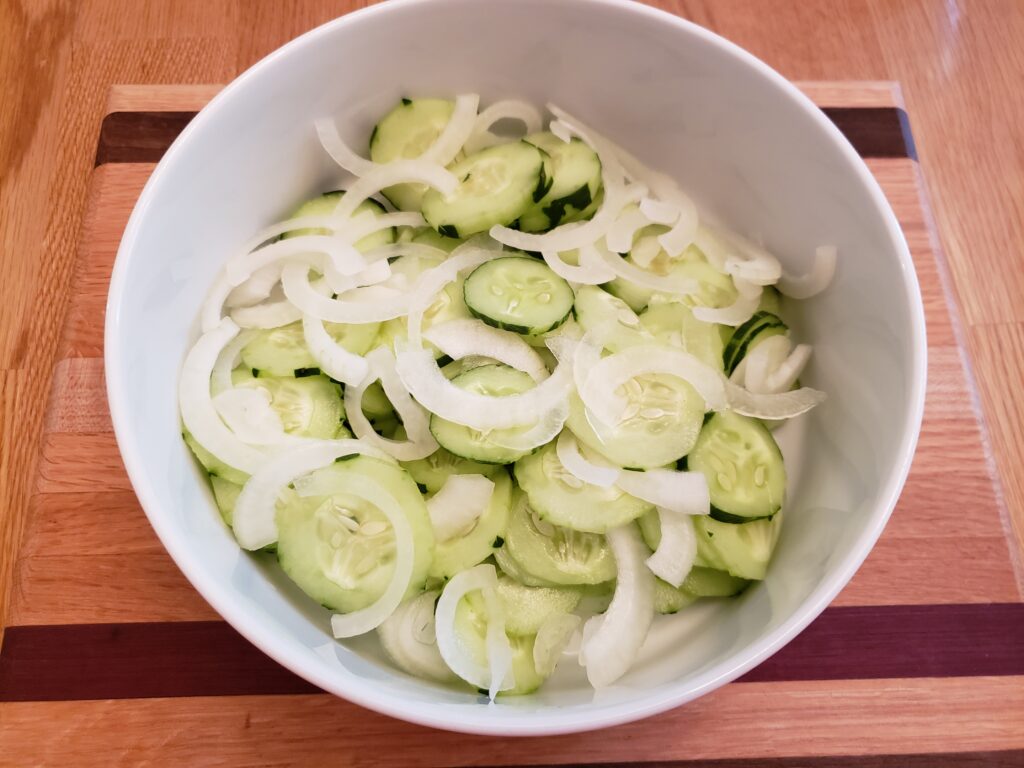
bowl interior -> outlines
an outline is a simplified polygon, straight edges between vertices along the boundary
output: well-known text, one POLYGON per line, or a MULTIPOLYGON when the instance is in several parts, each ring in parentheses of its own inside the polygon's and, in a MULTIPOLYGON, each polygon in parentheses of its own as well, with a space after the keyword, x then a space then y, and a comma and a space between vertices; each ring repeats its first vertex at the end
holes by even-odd
POLYGON ((378 6, 314 31, 268 58, 240 78, 194 121, 154 174, 131 220, 116 265, 108 311, 107 372, 115 429, 132 481, 156 530, 187 576, 223 615, 264 650, 309 680, 366 706, 429 725, 493 733, 542 733, 590 728, 635 718, 695 697, 757 663, 807 623, 846 582, 880 533, 905 476, 917 431, 923 388, 923 327, 916 279, 896 223, 859 159, 817 111, 763 64, 703 30, 637 4, 575 0, 430 0, 378 6), (196 335, 198 309, 219 268, 255 229, 286 214, 299 200, 334 186, 338 175, 316 141, 313 119, 338 114, 341 131, 356 147, 362 147, 376 118, 402 97, 478 91, 486 103, 506 96, 559 104, 679 180, 707 207, 745 234, 763 239, 792 271, 804 270, 818 244, 836 243, 842 257, 837 277, 827 293, 789 309, 798 336, 816 346, 805 382, 829 392, 829 401, 784 431, 782 441, 791 473, 787 522, 766 582, 730 603, 702 606, 658 621, 641 661, 617 686, 594 693, 579 668, 567 663, 539 694, 481 707, 479 697, 412 679, 386 663, 371 637, 341 644, 331 639, 327 612, 301 595, 270 561, 242 554, 219 520, 205 485, 181 439, 175 392, 180 363, 196 335))

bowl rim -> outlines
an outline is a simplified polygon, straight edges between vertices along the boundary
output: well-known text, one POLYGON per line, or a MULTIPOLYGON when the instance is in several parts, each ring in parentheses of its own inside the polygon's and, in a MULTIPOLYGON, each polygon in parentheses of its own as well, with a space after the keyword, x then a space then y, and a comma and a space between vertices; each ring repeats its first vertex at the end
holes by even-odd
POLYGON ((393 0, 351 12, 306 32, 267 55, 238 76, 210 101, 180 134, 153 171, 136 202, 120 244, 112 272, 106 308, 104 350, 107 396, 116 440, 133 488, 158 538, 191 584, 237 632, 287 669, 328 692, 373 711, 423 726, 464 733, 497 736, 538 736, 581 732, 623 724, 668 711, 734 680, 773 655, 815 619, 850 580, 873 547, 889 519, 908 475, 922 423, 927 372, 927 346, 923 304, 916 272, 904 234, 876 178, 836 126, 795 85, 748 51, 700 25, 662 10, 628 0, 580 0, 594 5, 646 16, 714 45, 772 82, 792 105, 807 114, 841 151, 870 196, 899 259, 911 324, 912 354, 907 411, 898 452, 899 463, 891 469, 869 525, 833 569, 789 619, 773 631, 683 684, 667 683, 640 700, 590 709, 581 706, 567 712, 554 707, 516 714, 515 710, 502 710, 513 717, 495 716, 495 708, 466 709, 455 723, 447 710, 400 698, 355 678, 344 680, 322 674, 312 661, 291 653, 287 643, 274 630, 251 620, 233 601, 231 589, 207 577, 203 565, 160 511, 162 502, 150 486, 126 412, 119 404, 125 401, 126 362, 116 342, 121 324, 120 310, 136 240, 165 173, 188 142, 231 98, 234 92, 298 48, 364 18, 402 13, 408 7, 458 0, 393 0))

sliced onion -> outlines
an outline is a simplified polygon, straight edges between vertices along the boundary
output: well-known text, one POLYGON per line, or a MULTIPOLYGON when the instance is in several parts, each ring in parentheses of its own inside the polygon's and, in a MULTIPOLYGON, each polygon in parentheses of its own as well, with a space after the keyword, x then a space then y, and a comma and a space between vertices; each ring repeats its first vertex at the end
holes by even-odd
POLYGON ((705 476, 700 472, 679 471, 662 468, 655 468, 644 471, 620 470, 615 484, 624 492, 648 502, 671 513, 681 515, 707 515, 710 510, 709 492, 705 476))
POLYGON ((366 476, 353 474, 345 478, 345 492, 363 499, 379 509, 392 527, 395 542, 394 567, 391 579, 381 596, 369 606, 346 614, 336 614, 330 619, 334 638, 347 638, 364 634, 380 626, 399 606, 410 585, 414 564, 415 546, 411 525, 400 503, 380 484, 366 476))
POLYGON ((438 163, 422 159, 398 160, 378 167, 360 178, 348 188, 331 217, 341 222, 351 217, 358 207, 369 198, 387 187, 405 183, 421 183, 438 190, 446 195, 450 195, 458 187, 458 181, 455 176, 438 163))
POLYGON ((509 99, 497 102, 484 109, 476 118, 472 131, 463 148, 467 154, 471 154, 506 140, 490 131, 491 126, 504 119, 510 119, 522 122, 525 128, 524 135, 534 134, 542 129, 542 118, 540 112, 531 104, 525 101, 509 99))
POLYGON ((642 237, 636 242, 630 254, 632 261, 638 266, 644 269, 648 269, 657 257, 663 251, 657 236, 652 235, 642 237))
POLYGON ((381 345, 366 356, 372 372, 357 386, 346 386, 344 394, 346 414, 353 432, 361 440, 400 461, 410 461, 425 458, 437 450, 438 446, 429 429, 429 415, 420 404, 413 400, 395 370, 395 360, 390 348, 381 345), (401 441, 384 438, 375 431, 362 410, 362 399, 366 390, 372 382, 379 379, 388 398, 402 422, 408 438, 401 441))
POLYGON ((323 321, 309 315, 302 315, 304 340, 311 354, 316 361, 319 368, 330 377, 349 386, 358 386, 369 374, 369 365, 364 357, 351 352, 339 344, 326 330, 323 321))
POLYGON ((584 483, 604 488, 614 486, 620 473, 616 467, 598 465, 590 462, 581 455, 576 438, 568 431, 564 431, 559 435, 556 445, 556 452, 559 460, 568 472, 584 483))
POLYGON ((652 374, 664 374, 678 377, 690 384, 705 401, 710 410, 721 410, 726 402, 721 374, 683 350, 656 344, 640 344, 604 358, 591 369, 579 393, 581 399, 591 413, 599 420, 609 426, 619 423, 620 416, 627 406, 626 399, 617 393, 617 389, 636 377, 652 374))
POLYGON ((364 158, 355 153, 344 141, 338 132, 334 120, 329 118, 319 118, 313 122, 321 145, 331 158, 343 169, 358 177, 365 176, 377 169, 381 165, 364 158))
POLYGON ((457 537, 473 527, 484 513, 490 503, 494 488, 494 482, 481 474, 453 474, 448 477, 440 490, 426 501, 427 508, 437 541, 444 542, 457 537))
POLYGON ((676 209, 678 214, 670 230, 658 236, 658 242, 670 257, 675 258, 684 252, 694 241, 698 230, 699 220, 697 209, 691 198, 674 186, 664 192, 666 201, 676 209))
POLYGON ((238 387, 226 389, 213 397, 213 402, 219 416, 239 439, 250 445, 271 446, 300 439, 287 434, 280 417, 271 406, 271 393, 263 387, 238 387))
POLYGON ((658 507, 661 534, 661 538, 656 550, 645 562, 651 572, 674 587, 679 588, 693 567, 697 553, 697 538, 692 518, 685 514, 680 514, 658 507))
POLYGON ((679 218, 680 212, 678 207, 669 202, 658 200, 650 196, 646 196, 639 202, 639 211, 650 223, 668 226, 674 224, 679 218))
POLYGON ((787 336, 771 336, 758 344, 740 361, 743 366, 742 383, 749 391, 756 394, 774 394, 788 391, 793 385, 810 359, 811 345, 801 344, 794 348, 787 336))
POLYGON ((783 274, 777 285, 778 289, 787 296, 797 299, 804 299, 809 298, 826 289, 833 279, 837 265, 837 248, 833 246, 821 246, 816 249, 814 262, 810 271, 801 275, 795 275, 783 274))
POLYGON ((281 268, 279 264, 272 264, 256 271, 244 282, 232 290, 225 302, 229 308, 248 306, 260 303, 269 297, 274 287, 280 282, 281 268))
POLYGON ((743 415, 755 418, 773 420, 793 418, 810 410, 826 399, 826 393, 807 387, 777 394, 755 394, 726 380, 725 384, 729 408, 743 415))
POLYGON ((754 286, 734 278, 734 282, 738 292, 737 297, 733 303, 725 307, 719 308, 714 308, 698 306, 693 308, 692 312, 694 317, 703 322, 720 324, 735 327, 741 325, 752 317, 760 303, 762 291, 761 286, 754 286))
POLYGON ((431 353, 425 349, 406 346, 398 353, 397 364, 398 372, 409 391, 426 409, 444 419, 482 431, 516 427, 535 423, 538 415, 546 413, 565 400, 572 384, 571 365, 559 364, 551 376, 533 388, 521 394, 505 396, 488 396, 460 389, 444 376, 431 353))
POLYGON ((581 617, 573 614, 565 613, 559 613, 548 617, 540 626, 535 637, 533 651, 534 666, 539 675, 546 677, 552 674, 561 656, 567 651, 575 637, 579 634, 582 623, 581 617))
POLYGON ((449 166, 467 142, 473 132, 479 104, 479 95, 474 93, 457 95, 452 114, 444 129, 434 142, 419 159, 435 163, 442 167, 449 166))
POLYGON ((231 319, 241 328, 254 329, 269 329, 276 328, 298 321, 302 316, 302 312, 286 299, 282 299, 233 309, 230 314, 231 319))
POLYGON ((450 682, 454 676, 440 655, 436 640, 434 611, 435 603, 440 594, 440 590, 433 590, 419 595, 401 604, 390 617, 377 628, 382 647, 401 668, 413 675, 442 682, 450 682))
POLYGON ((522 432, 511 434, 499 432, 492 432, 489 436, 490 441, 497 445, 510 451, 523 452, 531 451, 546 444, 557 437, 561 432, 569 416, 569 407, 567 401, 561 401, 547 411, 528 429, 522 432))
POLYGON ((426 339, 440 349, 442 353, 455 360, 470 356, 485 356, 529 374, 537 383, 547 378, 549 374, 541 356, 517 334, 495 328, 475 319, 456 319, 433 326, 425 334, 426 339))
POLYGON ((598 285, 612 280, 616 275, 601 259, 592 246, 583 246, 579 249, 580 257, 578 266, 566 263, 557 252, 548 250, 542 251, 542 257, 551 270, 567 281, 585 285, 598 285), (583 257, 585 252, 589 254, 587 258, 583 257))
POLYGON ((321 295, 313 289, 310 283, 308 266, 300 263, 290 263, 282 271, 282 283, 286 297, 304 313, 322 320, 339 323, 360 323, 381 322, 403 316, 408 310, 410 296, 399 293, 373 301, 347 300, 343 298, 334 299, 321 295))
POLYGON ((598 244, 597 248, 603 262, 618 276, 634 284, 657 291, 679 295, 686 295, 696 293, 700 288, 699 282, 695 279, 671 274, 665 275, 659 275, 636 266, 625 259, 598 244))
POLYGON ((580 657, 581 662, 586 668, 588 679, 595 688, 607 687, 626 673, 637 657, 653 620, 655 580, 653 574, 644 566, 648 551, 635 525, 631 524, 609 530, 606 537, 615 559, 617 570, 616 586, 611 603, 604 615, 592 617, 587 623, 590 632, 585 631, 580 657))
POLYGON ((256 332, 249 330, 243 330, 224 346, 218 356, 211 375, 210 386, 211 392, 214 396, 233 387, 232 372, 238 365, 242 349, 254 338, 256 332))
POLYGON ((496 592, 497 577, 494 565, 482 564, 458 573, 449 580, 442 591, 435 610, 435 628, 438 648, 444 661, 455 674, 476 688, 488 689, 492 701, 498 692, 515 686, 508 673, 511 667, 511 647, 505 632, 503 610, 496 592), (459 636, 455 628, 457 608, 463 597, 476 590, 482 590, 487 611, 487 646, 488 666, 481 665, 459 636))
POLYGON ((215 366, 223 350, 238 335, 239 329, 230 319, 224 319, 214 329, 203 334, 187 355, 182 368, 179 386, 179 405, 184 426, 197 442, 218 459, 227 465, 246 473, 251 474, 263 466, 267 458, 267 454, 243 442, 223 423, 215 408, 211 395, 211 377, 215 366))
POLYGON ((312 441, 277 455, 274 460, 257 467, 243 487, 235 506, 232 523, 235 537, 244 549, 255 550, 274 543, 278 536, 275 518, 275 506, 281 490, 301 476, 329 465, 340 457, 356 454, 371 456, 391 461, 389 456, 356 440, 343 439, 327 441, 312 441))
POLYGON ((609 227, 605 237, 605 243, 610 251, 620 254, 628 253, 632 248, 634 238, 637 232, 653 222, 639 209, 625 209, 609 227))

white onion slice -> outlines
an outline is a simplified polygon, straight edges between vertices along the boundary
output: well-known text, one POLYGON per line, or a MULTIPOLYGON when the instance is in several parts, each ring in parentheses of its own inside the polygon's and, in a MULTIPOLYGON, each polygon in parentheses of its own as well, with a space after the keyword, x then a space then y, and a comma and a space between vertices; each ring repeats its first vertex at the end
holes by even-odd
POLYGON ((837 248, 833 246, 819 246, 815 252, 815 258, 810 271, 801 275, 792 275, 784 273, 778 281, 777 287, 785 295, 795 299, 804 299, 809 298, 826 289, 833 279, 837 265, 837 248))
POLYGON ((346 413, 350 425, 357 438, 401 461, 410 461, 425 458, 438 449, 438 445, 429 430, 429 415, 420 404, 413 400, 395 370, 395 361, 390 348, 381 345, 366 356, 372 372, 357 386, 346 386, 344 394, 346 413), (401 419, 408 437, 401 441, 384 438, 375 431, 363 412, 361 403, 366 390, 372 382, 379 379, 386 395, 401 419))
POLYGON ((479 95, 474 93, 461 94, 456 97, 453 112, 442 132, 428 149, 418 159, 435 163, 442 167, 451 164, 470 137, 474 129, 479 103, 479 95))
POLYGON ((411 525, 400 503, 380 484, 363 475, 353 474, 345 478, 345 493, 362 498, 379 509, 384 515, 392 528, 395 544, 393 573, 388 585, 378 599, 365 608, 345 614, 334 614, 330 620, 334 638, 347 638, 364 634, 377 628, 398 608, 409 586, 413 572, 415 547, 411 525))
POLYGON ((658 236, 658 242, 670 257, 674 258, 680 255, 693 243, 698 231, 699 221, 697 208, 690 197, 673 185, 672 189, 664 190, 665 200, 674 207, 678 212, 677 218, 669 231, 658 236))
POLYGON ((267 459, 267 454, 243 442, 223 423, 215 408, 211 395, 211 377, 215 366, 223 350, 238 334, 239 328, 229 319, 224 319, 213 329, 203 334, 187 355, 182 368, 179 384, 179 405, 184 426, 197 442, 222 462, 243 472, 251 474, 261 467, 267 459))
POLYGON ((314 290, 310 282, 308 266, 300 263, 287 264, 282 273, 282 283, 286 297, 296 305, 303 313, 326 321, 340 323, 358 323, 381 322, 403 316, 408 310, 409 296, 401 293, 374 301, 345 300, 344 298, 334 299, 321 295, 314 290))
POLYGON ((787 336, 771 336, 754 346, 741 361, 743 371, 741 380, 746 389, 755 394, 774 394, 788 391, 793 385, 810 359, 811 349, 810 345, 802 344, 793 347, 787 336))
POLYGON ((219 354, 212 370, 210 385, 211 392, 214 396, 233 387, 232 373, 239 363, 241 351, 255 336, 255 332, 250 330, 243 330, 234 337, 230 342, 225 345, 219 354))
POLYGON ((607 687, 626 673, 637 657, 653 620, 655 579, 644 563, 648 551, 635 525, 631 524, 609 530, 606 536, 616 562, 617 574, 615 591, 607 612, 588 620, 583 642, 579 659, 586 668, 588 680, 596 688, 607 687))
POLYGON ((639 209, 625 209, 609 227, 605 235, 605 242, 609 250, 618 254, 626 254, 632 249, 634 236, 639 231, 653 222, 639 209))
POLYGON ((543 360, 536 350, 515 333, 495 328, 475 319, 455 319, 432 327, 424 334, 426 339, 439 348, 441 352, 455 360, 470 356, 485 356, 526 373, 538 382, 548 378, 549 374, 543 360))
POLYGON ((570 431, 564 431, 559 435, 556 445, 556 452, 559 460, 568 472, 584 483, 604 488, 614 486, 619 475, 618 469, 610 466, 603 466, 592 463, 583 457, 580 452, 577 440, 570 431))
POLYGON ((419 595, 403 603, 377 629, 382 647, 401 668, 413 675, 442 682, 451 682, 455 677, 442 658, 437 646, 435 629, 434 606, 441 591, 433 590, 419 595))
POLYGON ((600 360, 589 372, 578 394, 586 407, 597 419, 610 426, 619 423, 621 415, 627 406, 626 398, 617 393, 617 389, 636 377, 652 374, 664 374, 678 377, 690 384, 705 401, 709 410, 722 410, 726 401, 721 374, 690 354, 678 349, 656 344, 641 344, 613 354, 600 360))
POLYGON ((249 306, 238 307, 231 310, 230 317, 240 328, 253 329, 274 329, 300 320, 302 315, 301 311, 286 299, 282 299, 249 306))
POLYGON ((776 394, 755 394, 726 380, 725 384, 729 408, 743 415, 755 418, 774 420, 792 418, 807 412, 826 399, 825 393, 808 387, 776 394))
POLYGON ((412 160, 398 160, 378 167, 360 178, 346 190, 331 217, 341 221, 350 218, 359 206, 372 196, 393 185, 408 183, 421 183, 438 190, 448 196, 458 187, 458 181, 455 176, 438 163, 420 159, 412 160))
POLYGON ((551 376, 533 388, 521 394, 505 396, 487 396, 460 389, 444 376, 430 351, 406 345, 398 354, 397 363, 398 372, 409 391, 426 409, 444 419, 482 431, 516 427, 536 423, 538 414, 546 413, 565 400, 572 384, 571 365, 559 364, 551 376))
POLYGON ((657 291, 679 295, 693 294, 699 291, 700 285, 698 281, 692 278, 670 274, 666 275, 659 275, 639 267, 598 244, 597 250, 605 264, 618 276, 634 284, 657 291))
POLYGON ((512 451, 531 451, 555 439, 561 432, 569 415, 568 401, 562 401, 543 414, 530 428, 523 432, 516 434, 509 434, 500 432, 492 432, 489 436, 490 441, 499 446, 512 451))
POLYGON ((281 267, 276 264, 271 264, 256 271, 244 282, 233 289, 227 297, 225 304, 230 308, 248 306, 260 303, 269 297, 274 288, 280 280, 281 267))
POLYGON ((280 491, 301 476, 328 465, 340 457, 355 454, 367 455, 391 461, 389 456, 356 440, 343 439, 327 441, 312 441, 277 455, 273 461, 266 462, 253 473, 240 492, 233 515, 233 531, 240 545, 246 549, 255 550, 274 543, 278 537, 275 516, 275 507, 280 491))
POLYGON ((780 263, 773 258, 750 258, 744 259, 731 257, 726 260, 725 267, 725 272, 735 278, 750 284, 765 286, 774 284, 779 280, 782 273, 780 263))
POLYGON ((447 666, 459 677, 475 687, 488 690, 492 701, 499 690, 504 690, 515 686, 508 673, 511 666, 511 646, 505 634, 503 613, 496 593, 497 577, 494 565, 482 564, 456 574, 446 584, 437 603, 435 614, 435 627, 438 649, 447 666), (487 652, 489 665, 480 665, 455 629, 456 614, 459 603, 467 594, 477 590, 482 590, 487 610, 487 652))
POLYGON ((286 433, 280 417, 271 406, 271 393, 263 387, 238 387, 225 390, 213 397, 213 402, 219 416, 239 439, 250 445, 271 446, 298 439, 286 433))
POLYGON ((494 482, 483 475, 475 474, 453 474, 448 477, 439 491, 427 500, 426 504, 437 541, 444 542, 456 537, 471 529, 484 513, 490 503, 494 488, 494 482))
POLYGON ((650 196, 646 196, 639 202, 639 211, 650 223, 668 226, 674 224, 678 220, 680 213, 679 208, 671 203, 658 200, 650 196))
POLYGON ((750 319, 756 311, 760 303, 762 291, 761 286, 754 286, 734 278, 738 293, 734 302, 726 307, 714 308, 698 306, 693 308, 692 312, 694 317, 703 322, 714 323, 736 327, 750 319))
POLYGON ((490 131, 491 127, 500 120, 507 119, 516 120, 524 124, 524 136, 541 131, 542 119, 540 112, 530 103, 520 100, 509 99, 497 102, 484 109, 476 118, 470 135, 463 147, 468 155, 507 140, 490 131))
POLYGON ((381 165, 364 158, 355 153, 344 141, 339 134, 334 120, 326 117, 313 121, 320 142, 323 148, 334 161, 343 169, 358 177, 364 176, 377 169, 381 165))
POLYGON ((535 668, 539 675, 546 677, 552 674, 560 658, 568 649, 574 638, 579 634, 582 623, 581 617, 573 614, 563 613, 550 616, 541 624, 535 636, 533 652, 533 659, 535 668))
POLYGON ((311 354, 316 361, 319 368, 330 377, 349 386, 356 386, 364 380, 369 372, 369 365, 364 357, 351 352, 336 342, 326 330, 323 321, 309 315, 302 315, 304 340, 311 354))
POLYGON ((620 470, 615 484, 625 492, 677 515, 707 515, 710 510, 709 492, 705 476, 700 472, 679 471, 662 468, 655 468, 644 471, 620 470))
POLYGON ((657 236, 650 235, 641 237, 635 244, 630 254, 632 261, 638 266, 644 269, 648 269, 657 257, 663 250, 657 236))
POLYGON ((680 514, 658 507, 658 514, 660 522, 661 538, 656 550, 645 562, 651 572, 674 587, 680 587, 693 567, 697 553, 697 538, 692 518, 688 515, 680 514))
POLYGON ((610 281, 615 277, 615 273, 608 268, 590 246, 584 246, 579 250, 580 254, 579 265, 575 266, 565 262, 557 252, 549 250, 542 251, 542 257, 551 270, 567 281, 585 285, 597 285, 610 281), (584 263, 584 249, 589 253, 588 263, 584 263))

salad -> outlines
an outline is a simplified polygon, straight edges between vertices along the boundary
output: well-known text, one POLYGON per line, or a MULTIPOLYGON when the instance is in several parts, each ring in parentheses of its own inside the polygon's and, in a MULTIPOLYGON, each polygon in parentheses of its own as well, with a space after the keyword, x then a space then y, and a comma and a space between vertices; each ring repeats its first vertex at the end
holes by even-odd
POLYGON ((337 639, 375 632, 394 663, 415 676, 477 689, 488 696, 532 693, 566 659, 581 664, 594 687, 611 685, 633 665, 655 617, 680 612, 696 600, 730 598, 764 577, 784 518, 787 467, 771 430, 819 404, 825 395, 797 383, 812 350, 790 336, 781 295, 802 299, 825 288, 836 266, 835 248, 819 248, 809 274, 788 276, 772 254, 701 213, 679 185, 553 104, 546 130, 541 110, 518 100, 499 101, 482 110, 473 94, 453 99, 402 99, 371 131, 368 158, 352 150, 329 118, 314 124, 322 146, 345 175, 339 186, 299 205, 288 218, 258 231, 227 260, 201 311, 201 333, 180 371, 180 404, 184 439, 208 474, 217 507, 243 549, 268 553, 305 594, 328 610, 337 639), (519 135, 497 129, 521 123, 519 135))

